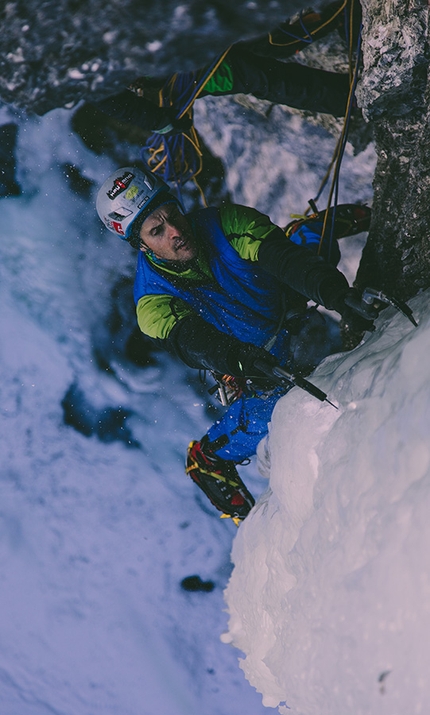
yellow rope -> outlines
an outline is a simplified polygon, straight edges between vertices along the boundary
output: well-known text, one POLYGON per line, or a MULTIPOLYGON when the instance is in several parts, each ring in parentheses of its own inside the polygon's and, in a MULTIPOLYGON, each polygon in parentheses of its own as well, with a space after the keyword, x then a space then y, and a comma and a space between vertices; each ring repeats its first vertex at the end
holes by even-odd
MULTIPOLYGON (((231 49, 230 45, 222 54, 200 86, 181 113, 177 119, 182 119, 188 112, 191 122, 191 126, 187 131, 181 132, 182 136, 190 143, 198 159, 198 167, 191 177, 199 191, 204 205, 207 206, 207 202, 202 189, 195 178, 202 172, 203 166, 203 155, 199 138, 196 130, 192 123, 192 108, 195 101, 199 96, 208 82, 213 76, 231 49)), ((159 106, 173 105, 173 94, 178 73, 175 72, 164 87, 159 90, 158 97, 159 106)), ((162 143, 157 149, 150 148, 150 156, 147 162, 153 173, 156 173, 168 160, 162 143), (160 154, 164 155, 160 160, 160 154)), ((174 163, 178 170, 179 175, 190 168, 183 149, 181 155, 174 157, 174 163)))
POLYGON ((208 204, 205 196, 203 190, 197 180, 195 176, 192 179, 194 183, 200 194, 201 199, 204 206, 206 209, 208 206, 208 204))
POLYGON ((149 167, 154 161, 158 161, 158 163, 150 170, 154 173, 158 171, 167 160, 166 153, 159 162, 156 155, 160 154, 163 150, 163 147, 159 147, 157 150, 151 149, 150 152, 150 156, 147 162, 149 167))
POLYGON ((180 115, 179 119, 183 117, 190 108, 191 108, 195 101, 203 90, 207 83, 212 77, 223 61, 231 49, 230 45, 220 57, 206 79, 185 108, 180 115))
MULTIPOLYGON (((352 43, 353 31, 353 14, 354 0, 351 0, 349 23, 350 30, 349 35, 349 67, 350 85, 342 129, 339 137, 328 169, 320 185, 322 186, 331 172, 334 166, 340 159, 340 150, 345 137, 349 109, 352 97, 353 87, 353 78, 354 74, 352 57, 353 53, 352 43)), ((318 250, 318 254, 320 254, 324 238, 327 225, 328 217, 335 186, 336 172, 334 172, 324 217, 323 226, 318 250)), ((358 63, 359 58, 355 59, 358 63)))
MULTIPOLYGON (((325 27, 341 13, 347 4, 348 0, 344 0, 342 5, 326 22, 322 23, 319 27, 312 31, 308 33, 308 36, 311 36, 315 34, 325 27)), ((277 43, 273 41, 272 35, 269 31, 268 36, 269 40, 269 44, 279 47, 286 47, 303 42, 303 38, 298 38, 285 43, 277 43)))

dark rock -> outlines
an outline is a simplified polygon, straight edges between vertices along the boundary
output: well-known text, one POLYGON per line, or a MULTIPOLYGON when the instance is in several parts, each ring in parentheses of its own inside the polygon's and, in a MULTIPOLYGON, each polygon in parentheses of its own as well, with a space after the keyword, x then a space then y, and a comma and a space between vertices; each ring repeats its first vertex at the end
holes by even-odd
MULTIPOLYGON (((3 5, 0 14, 0 101, 40 114, 45 113, 53 108, 76 104, 80 99, 97 100, 114 93, 141 75, 163 75, 179 70, 189 70, 210 61, 234 41, 263 33, 285 18, 278 2, 238 0, 234 3, 223 0, 194 0, 180 4, 171 0, 165 0, 161 3, 142 1, 105 2, 101 0, 25 0, 11 0, 3 5)), ((292 11, 300 4, 291 2, 292 11)))
POLYGON ((63 166, 63 171, 66 178, 72 191, 83 198, 87 199, 90 198, 92 190, 94 184, 93 181, 85 177, 77 166, 66 162, 63 166))
POLYGON ((364 34, 363 38, 364 70, 357 94, 366 116, 372 119, 378 159, 374 180, 373 220, 357 275, 356 285, 360 287, 371 285, 405 301, 420 290, 430 287, 430 252, 428 241, 430 218, 430 204, 428 200, 430 184, 430 147, 428 139, 430 89, 428 77, 428 61, 429 51, 427 35, 428 7, 422 2, 405 3, 396 1, 388 7, 375 0, 365 0, 363 4, 364 14, 364 34))
POLYGON ((15 155, 18 127, 15 123, 11 122, 0 126, 0 197, 20 196, 21 192, 21 188, 16 179, 16 162, 15 155))
POLYGON ((211 581, 204 581, 197 575, 191 575, 193 576, 185 577, 181 582, 181 586, 183 590, 189 591, 193 591, 210 592, 214 590, 215 584, 211 581))
POLYGON ((414 0, 410 3, 405 3, 401 0, 395 0, 389 4, 380 3, 376 0, 363 0, 363 55, 364 71, 356 93, 359 104, 364 110, 365 116, 370 119, 384 115, 394 117, 407 115, 414 109, 423 105, 424 97, 427 81, 427 71, 429 56, 428 35, 428 5, 422 0, 414 0))
POLYGON ((63 414, 64 423, 87 437, 96 436, 101 442, 108 443, 119 441, 124 443, 129 447, 135 448, 140 446, 133 438, 130 430, 126 424, 126 420, 132 413, 128 410, 121 407, 108 407, 104 409, 98 409, 91 405, 82 391, 76 384, 72 384, 66 393, 61 403, 63 414))

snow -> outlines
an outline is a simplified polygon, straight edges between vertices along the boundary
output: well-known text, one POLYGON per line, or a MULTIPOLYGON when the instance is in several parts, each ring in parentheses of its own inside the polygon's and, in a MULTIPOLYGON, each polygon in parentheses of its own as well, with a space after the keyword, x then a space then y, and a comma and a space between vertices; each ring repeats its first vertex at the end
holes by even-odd
MULTIPOLYGON (((214 155, 221 157, 228 168, 226 175, 227 186, 235 203, 253 206, 280 225, 285 227, 291 220, 291 215, 303 214, 309 207, 308 200, 316 196, 332 157, 341 126, 340 120, 333 122, 334 137, 319 124, 313 125, 286 107, 271 104, 247 95, 237 95, 234 99, 227 97, 207 97, 194 104, 195 125, 214 155)), ((372 204, 372 182, 375 165, 375 151, 371 144, 358 156, 354 156, 352 145, 348 141, 342 164, 338 203, 351 202, 372 204)), ((326 208, 330 180, 318 204, 319 208, 326 208)))
POLYGON ((430 370, 427 358, 430 346, 429 291, 409 302, 420 325, 417 329, 402 315, 389 308, 378 319, 377 330, 352 352, 328 357, 316 370, 312 379, 339 406, 337 410, 294 389, 275 407, 269 438, 259 445, 259 458, 263 469, 270 472, 269 488, 240 529, 233 547, 234 568, 226 593, 230 617, 228 632, 222 638, 244 651, 241 666, 252 685, 261 691, 265 705, 304 715, 428 713, 430 698, 428 679, 430 616, 430 528, 428 512, 430 493, 430 370))
MULTIPOLYGON (((272 456, 273 495, 275 491, 277 459, 295 468, 286 484, 290 519, 283 524, 275 498, 267 495, 240 529, 220 517, 183 471, 188 441, 200 438, 219 413, 196 374, 159 352, 144 369, 127 359, 122 340, 135 323, 131 295, 135 256, 128 246, 104 230, 95 212, 95 191, 117 166, 106 156, 94 156, 70 129, 70 112, 57 110, 39 119, 21 117, 2 107, 0 121, 18 121, 18 177, 24 195, 0 200, 2 231, 0 243, 0 455, 0 712, 5 715, 148 715, 159 711, 175 715, 229 715, 233 712, 264 715, 282 699, 303 709, 311 696, 319 703, 313 714, 324 710, 317 691, 296 692, 292 686, 303 677, 304 658, 291 666, 287 688, 278 679, 274 665, 286 631, 296 628, 311 637, 304 621, 280 621, 274 634, 271 605, 282 613, 288 601, 278 604, 279 575, 284 574, 283 591, 299 579, 298 566, 309 569, 308 586, 312 587, 312 534, 325 526, 328 504, 319 485, 321 509, 315 516, 311 491, 321 459, 317 451, 324 434, 361 414, 358 394, 356 411, 322 406, 293 390, 289 404, 303 410, 298 437, 310 455, 305 465, 298 454, 272 456), (234 592, 241 548, 244 567, 252 545, 262 569, 250 569, 246 592, 252 597, 258 646, 254 642, 253 669, 272 681, 270 693, 261 698, 238 667, 238 651, 219 640, 229 625, 223 593, 232 571, 230 555, 233 540, 237 566, 228 592, 234 592), (89 197, 72 192, 65 167, 73 163, 93 185, 89 197), (286 563, 279 553, 268 575, 270 534, 274 553, 283 539, 287 554, 301 531, 301 550, 286 563), (180 585, 183 578, 196 574, 215 585, 212 592, 185 592, 180 585), (257 588, 268 578, 265 615, 259 610, 259 595, 250 589, 251 579, 257 588), (261 534, 257 528, 264 513, 273 513, 272 527, 261 534), (299 526, 313 516, 306 539, 299 526), (80 428, 66 411, 79 415, 80 428), (261 662, 270 647, 272 660, 261 662)), ((252 153, 237 138, 237 158, 233 153, 228 124, 211 108, 219 150, 231 167, 232 199, 256 205, 277 220, 289 220, 289 212, 304 209, 330 159, 335 140, 294 117, 287 132, 275 108, 272 119, 264 119, 252 153), (317 157, 302 135, 323 140, 317 157), (255 167, 259 164, 265 183, 262 197, 255 167), (286 148, 277 156, 273 149, 277 135, 286 148), (264 131, 270 146, 260 153, 254 149, 264 143, 264 131)), ((370 200, 374 157, 370 150, 357 157, 346 156, 348 184, 340 200, 370 200)), ((267 483, 254 464, 240 470, 255 497, 265 493, 267 483)), ((345 269, 351 280, 363 236, 344 246, 345 269)), ((236 105, 237 125, 245 131, 255 117, 236 105)), ((340 403, 338 389, 346 374, 333 386, 321 372, 318 379, 340 403)), ((387 690, 397 663, 381 659, 380 669, 394 668, 387 680, 387 690)), ((363 503, 355 518, 365 524, 370 514, 363 503)), ((272 439, 280 440, 281 421, 275 420, 272 439)), ((365 620, 366 611, 355 594, 357 613, 365 620)), ((352 505, 359 498, 352 488, 346 494, 352 505)), ((354 370, 350 356, 341 364, 354 370)), ((333 629, 331 648, 339 638, 333 629)), ((385 633, 393 637, 387 618, 385 633)))
MULTIPOLYGON (((124 359, 111 328, 113 307, 122 295, 130 295, 126 308, 131 329, 135 322, 131 295, 135 253, 104 230, 95 212, 95 191, 115 167, 109 158, 92 155, 70 130, 70 112, 55 111, 40 119, 19 119, 18 178, 23 188, 22 197, 1 199, 2 233, 0 244, 0 362, 2 379, 0 385, 0 712, 4 715, 151 715, 155 713, 229 715, 232 703, 257 715, 267 712, 237 666, 237 652, 222 645, 218 635, 226 628, 223 594, 231 569, 230 550, 236 526, 223 522, 183 471, 187 442, 202 435, 216 416, 207 406, 206 389, 195 374, 160 353, 145 370, 124 359), (130 413, 123 428, 107 437, 95 429, 90 437, 65 423, 64 400, 67 394, 90 425, 105 424, 112 409, 130 413), (66 163, 77 165, 85 177, 96 182, 88 200, 70 191, 63 167, 66 163), (183 578, 196 574, 215 583, 213 592, 185 592, 180 585, 183 578), (117 291, 128 280, 127 290, 117 291)), ((256 493, 264 486, 255 471, 249 482, 256 493)))

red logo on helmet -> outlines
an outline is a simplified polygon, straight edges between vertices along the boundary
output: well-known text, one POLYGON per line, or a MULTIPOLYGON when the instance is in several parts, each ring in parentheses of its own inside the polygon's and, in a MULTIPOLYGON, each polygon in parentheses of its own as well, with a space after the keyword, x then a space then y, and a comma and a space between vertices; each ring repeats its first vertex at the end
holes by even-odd
POLYGON ((116 222, 112 222, 112 226, 113 228, 117 233, 121 235, 125 235, 123 230, 122 227, 121 223, 116 222))

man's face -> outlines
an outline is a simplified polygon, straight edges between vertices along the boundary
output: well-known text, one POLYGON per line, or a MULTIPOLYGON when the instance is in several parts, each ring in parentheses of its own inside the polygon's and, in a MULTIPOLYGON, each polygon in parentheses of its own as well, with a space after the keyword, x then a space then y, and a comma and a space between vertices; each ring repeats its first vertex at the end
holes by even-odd
POLYGON ((187 262, 196 256, 197 248, 188 221, 182 214, 176 204, 171 203, 161 205, 143 222, 140 232, 140 236, 142 244, 140 249, 144 252, 149 249, 153 252, 156 257, 165 260, 180 262, 187 262))

